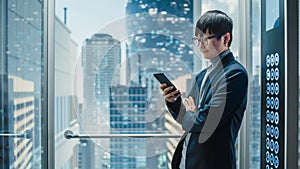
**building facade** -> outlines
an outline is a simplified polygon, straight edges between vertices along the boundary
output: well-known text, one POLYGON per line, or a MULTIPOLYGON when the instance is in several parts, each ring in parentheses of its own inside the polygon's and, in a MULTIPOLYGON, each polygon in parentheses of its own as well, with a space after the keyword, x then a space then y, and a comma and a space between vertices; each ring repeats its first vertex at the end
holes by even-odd
MULTIPOLYGON (((142 87, 136 87, 116 86, 111 88, 110 89, 110 123, 111 127, 110 129, 110 133, 115 134, 142 134, 146 133, 145 115, 145 111, 147 108, 147 89, 142 87)), ((146 168, 146 163, 147 159, 146 154, 146 139, 140 138, 110 138, 110 151, 111 155, 110 160, 110 164, 111 168, 121 169, 125 168, 129 169, 140 168, 146 168)))
POLYGON ((129 76, 134 77, 139 70, 137 65, 138 61, 138 56, 141 56, 143 71, 163 71, 172 74, 174 76, 181 75, 185 72, 193 72, 193 60, 194 54, 191 39, 193 35, 193 16, 194 2, 191 0, 176 1, 172 0, 159 1, 159 0, 150 1, 144 0, 141 1, 129 0, 126 6, 126 22, 128 38, 128 45, 129 49, 128 56, 130 60, 130 68, 131 72, 129 76))
MULTIPOLYGON (((165 123, 157 120, 150 122, 152 123, 147 122, 147 113, 149 113, 148 94, 148 87, 128 86, 118 86, 113 86, 110 90, 110 132, 113 134, 147 134, 152 133, 154 134, 163 133, 163 128, 159 129, 160 125, 165 123), (153 126, 157 126, 154 130, 153 126)), ((159 169, 167 167, 166 154, 166 144, 165 146, 166 139, 150 138, 134 138, 110 138, 110 167, 117 169, 145 169, 143 168, 159 169)))
MULTIPOLYGON (((88 134, 92 133, 95 134, 109 134, 109 89, 111 85, 119 84, 120 76, 118 71, 120 66, 121 58, 121 49, 120 42, 112 37, 113 36, 106 34, 98 33, 93 35, 90 39, 86 39, 83 45, 82 50, 82 54, 83 80, 83 111, 79 119, 82 126, 82 132, 88 134)), ((94 154, 95 162, 95 168, 100 168, 107 163, 106 154, 105 152, 109 152, 109 141, 105 139, 97 139, 93 140, 95 145, 94 148, 95 148, 94 152, 90 147, 91 154, 94 154)))
POLYGON ((55 130, 54 128, 55 136, 55 145, 56 159, 55 168, 60 169, 72 169, 77 167, 77 148, 78 140, 66 140, 64 137, 64 132, 68 129, 74 132, 79 132, 79 125, 77 120, 78 106, 78 97, 74 90, 75 90, 74 81, 75 75, 74 73, 75 67, 78 63, 77 45, 71 37, 71 32, 67 26, 57 17, 55 19, 55 130))
POLYGON ((1 84, 0 93, 1 97, 0 102, 0 133, 13 134, 22 134, 27 130, 32 134, 27 140, 23 137, 18 138, 12 137, 0 137, 0 168, 39 168, 42 164, 41 138, 42 122, 42 115, 43 109, 42 105, 43 91, 42 87, 43 83, 42 77, 44 77, 43 62, 44 57, 43 54, 43 4, 41 1, 32 0, 26 1, 17 1, 1 0, 0 3, 0 60, 0 70, 1 84))

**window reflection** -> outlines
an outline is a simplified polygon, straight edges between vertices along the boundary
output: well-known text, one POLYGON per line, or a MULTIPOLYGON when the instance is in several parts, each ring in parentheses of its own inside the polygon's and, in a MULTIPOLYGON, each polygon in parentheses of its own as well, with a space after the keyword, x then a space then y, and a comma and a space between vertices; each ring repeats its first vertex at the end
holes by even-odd
POLYGON ((252 4, 250 21, 251 25, 251 37, 250 41, 251 47, 251 57, 252 63, 251 68, 252 72, 249 72, 249 102, 247 111, 249 119, 247 119, 248 123, 247 123, 249 130, 248 129, 249 141, 249 159, 247 159, 249 162, 249 169, 256 169, 260 167, 260 119, 261 115, 260 91, 260 57, 261 53, 260 51, 261 39, 260 41, 261 35, 261 26, 260 22, 261 12, 260 13, 261 7, 261 2, 258 0, 251 0, 250 4, 252 4))
POLYGON ((4 137, 0 137, 0 160, 1 168, 41 168, 41 148, 41 119, 42 101, 43 97, 42 92, 43 64, 42 66, 43 54, 43 37, 42 2, 34 0, 23 1, 9 0, 5 0, 0 2, 1 15, 0 19, 1 41, 0 54, 1 52, 0 72, 1 76, 0 85, 0 91, 1 95, 0 102, 0 133, 15 134, 21 134, 28 130, 33 133, 32 137, 28 139, 22 138, 4 137))
MULTIPOLYGON (((67 53, 74 50, 75 46, 81 48, 79 59, 71 63, 75 65, 75 74, 70 73, 70 68, 65 77, 57 68, 59 74, 57 88, 73 88, 70 95, 78 99, 76 103, 72 103, 75 107, 73 112, 77 118, 64 117, 65 113, 70 114, 69 110, 61 108, 65 106, 64 98, 57 96, 56 107, 57 124, 62 124, 56 133, 58 138, 65 129, 70 127, 79 132, 89 134, 102 133, 181 133, 181 129, 164 109, 163 101, 160 95, 159 84, 153 80, 152 72, 165 71, 172 80, 186 93, 192 74, 199 72, 205 65, 200 56, 193 48, 190 39, 193 35, 193 21, 198 19, 199 15, 209 9, 220 9, 226 12, 232 17, 235 24, 233 34, 234 40, 231 50, 239 57, 239 16, 238 11, 239 1, 224 1, 224 2, 204 0, 195 2, 190 0, 180 1, 136 1, 130 0, 125 3, 124 18, 109 23, 102 29, 85 38, 84 42, 69 48, 65 45, 72 40, 70 33, 65 32, 67 40, 57 36, 57 49, 61 52, 56 52, 56 56, 61 62, 56 64, 64 63, 64 56, 71 58, 77 58, 77 53, 67 53), (82 97, 77 93, 77 89, 83 90, 82 97), (74 125, 67 124, 73 118, 74 125), (71 84, 67 80, 75 80, 71 84)), ((161 141, 141 139, 127 139, 123 139, 81 140, 70 147, 76 148, 66 161, 57 161, 57 166, 70 165, 73 159, 72 165, 82 168, 108 168, 113 166, 123 168, 145 167, 149 161, 154 161, 153 164, 157 164, 162 168, 167 168, 178 139, 170 139, 161 141), (152 152, 151 157, 146 155, 149 150, 145 145, 152 145, 146 142, 160 142, 156 147, 162 148, 156 152, 152 152), (141 149, 140 154, 129 152, 133 148, 141 149), (136 147, 130 147, 133 143, 136 147)), ((252 37, 251 48, 253 64, 252 68, 253 72, 249 72, 250 76, 250 105, 248 111, 250 119, 249 161, 251 169, 258 168, 260 161, 260 127, 259 78, 260 38, 260 1, 252 0, 251 33, 252 37)), ((76 28, 65 25, 60 22, 62 29, 70 29, 71 33, 76 34, 76 28)), ((106 13, 97 15, 97 20, 91 22, 96 22, 106 13)), ((63 145, 62 138, 59 138, 56 144, 63 145)), ((58 66, 63 70, 67 64, 62 64, 58 66)), ((237 150, 239 150, 239 143, 236 143, 237 150)), ((56 153, 58 159, 62 154, 56 153)), ((62 95, 60 90, 56 95, 62 95)), ((56 150, 62 152, 63 148, 56 150)))

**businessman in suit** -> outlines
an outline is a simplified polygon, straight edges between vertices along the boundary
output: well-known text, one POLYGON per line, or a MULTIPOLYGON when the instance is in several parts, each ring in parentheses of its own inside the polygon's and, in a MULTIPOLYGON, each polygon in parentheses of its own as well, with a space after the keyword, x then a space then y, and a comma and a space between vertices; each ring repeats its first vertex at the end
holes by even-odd
POLYGON ((205 69, 198 74, 195 78, 193 86, 187 98, 182 98, 179 90, 172 91, 172 88, 163 83, 160 87, 163 92, 168 109, 175 120, 180 123, 185 131, 185 133, 177 146, 173 157, 172 164, 172 169, 236 169, 236 161, 235 146, 234 146, 246 107, 247 100, 248 78, 247 72, 243 66, 236 60, 229 48, 232 41, 232 31, 233 25, 232 20, 228 15, 221 11, 217 10, 212 10, 203 14, 197 22, 195 29, 195 37, 192 39, 194 43, 201 51, 203 58, 209 60, 211 64, 205 69))

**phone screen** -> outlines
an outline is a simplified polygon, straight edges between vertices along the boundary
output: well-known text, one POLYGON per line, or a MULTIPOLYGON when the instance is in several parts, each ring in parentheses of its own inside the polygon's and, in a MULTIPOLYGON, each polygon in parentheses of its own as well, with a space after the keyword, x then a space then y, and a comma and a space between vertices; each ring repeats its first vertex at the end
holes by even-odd
POLYGON ((177 90, 175 86, 165 75, 166 74, 161 73, 152 74, 154 75, 154 76, 161 84, 166 83, 168 87, 169 86, 173 86, 174 88, 171 90, 173 91, 177 90))

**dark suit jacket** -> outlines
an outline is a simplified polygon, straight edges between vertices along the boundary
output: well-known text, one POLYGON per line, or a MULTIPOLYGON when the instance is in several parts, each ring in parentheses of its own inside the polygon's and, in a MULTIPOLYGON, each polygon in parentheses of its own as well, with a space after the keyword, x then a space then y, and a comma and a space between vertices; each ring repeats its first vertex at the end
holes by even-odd
MULTIPOLYGON (((167 103, 170 112, 175 120, 182 124, 183 129, 192 134, 188 143, 186 155, 186 169, 236 169, 236 165, 235 144, 238 133, 246 107, 247 98, 248 78, 247 72, 243 66, 235 60, 233 55, 231 52, 222 58, 222 59, 212 71, 202 90, 203 97, 200 104, 199 90, 207 69, 204 70, 197 75, 190 94, 194 99, 196 103, 199 106, 196 113, 186 112, 180 97, 175 103, 167 103), (198 139, 206 134, 207 139, 201 140, 198 139)), ((178 169, 181 160, 183 144, 184 142, 185 134, 177 146, 173 157, 172 164, 172 169, 178 169)))

